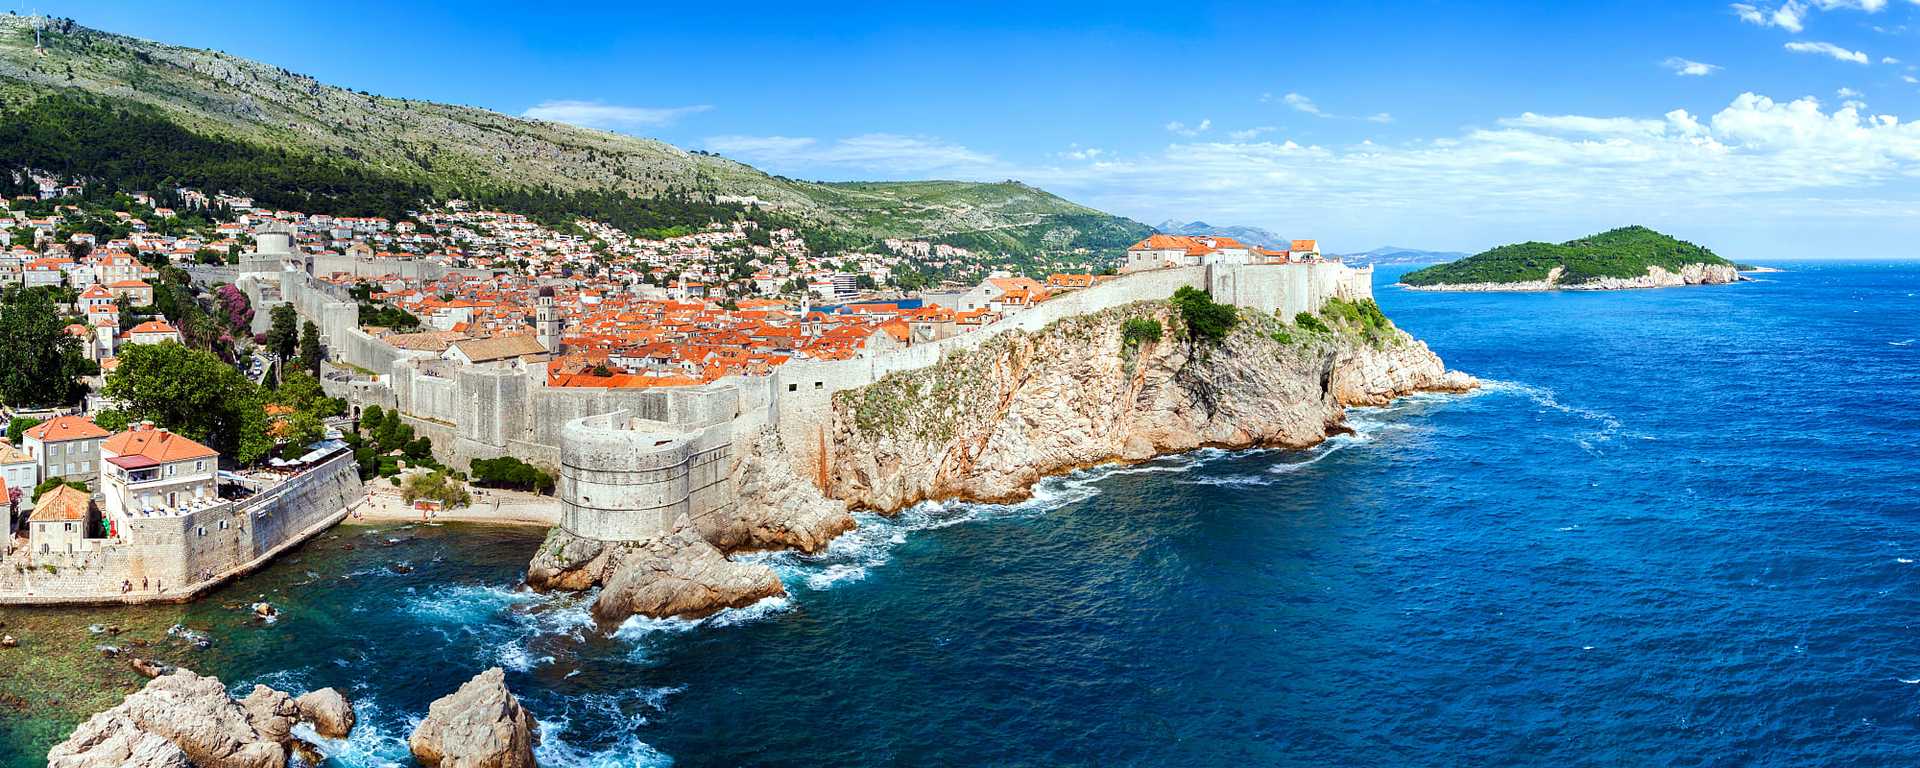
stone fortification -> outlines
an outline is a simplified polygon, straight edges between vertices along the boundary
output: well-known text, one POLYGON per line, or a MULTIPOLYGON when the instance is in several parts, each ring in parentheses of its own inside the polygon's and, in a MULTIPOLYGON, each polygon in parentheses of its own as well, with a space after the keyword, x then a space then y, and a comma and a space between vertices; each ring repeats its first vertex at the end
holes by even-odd
POLYGON ((188 600, 234 577, 248 573, 342 519, 360 491, 357 467, 350 452, 342 452, 248 499, 170 517, 137 518, 128 523, 124 536, 74 553, 17 553, 0 572, 0 604, 69 604, 111 602, 171 602, 188 600))

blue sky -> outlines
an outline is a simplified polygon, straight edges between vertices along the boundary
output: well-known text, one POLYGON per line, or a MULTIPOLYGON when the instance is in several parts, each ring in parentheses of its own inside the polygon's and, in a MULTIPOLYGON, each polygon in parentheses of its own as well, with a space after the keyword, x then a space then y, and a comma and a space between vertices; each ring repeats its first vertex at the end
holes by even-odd
POLYGON ((1631 222, 1656 226, 1737 257, 1914 255, 1920 220, 1920 89, 1920 0, 1802 0, 1727 2, 981 3, 545 3, 276 2, 161 4, 5 1, 103 29, 255 58, 351 88, 563 120, 720 152, 777 173, 808 179, 1015 178, 1150 224, 1171 218, 1263 226, 1287 236, 1319 237, 1330 250, 1359 250, 1383 244, 1465 250, 1525 239, 1559 240, 1631 222))

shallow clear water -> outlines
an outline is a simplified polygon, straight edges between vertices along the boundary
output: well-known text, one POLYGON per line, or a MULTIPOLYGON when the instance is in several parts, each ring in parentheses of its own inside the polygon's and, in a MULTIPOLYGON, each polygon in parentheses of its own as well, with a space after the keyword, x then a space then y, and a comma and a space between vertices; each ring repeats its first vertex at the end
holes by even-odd
MULTIPOLYGON (((609 637, 590 625, 580 601, 514 591, 538 531, 475 527, 350 529, 196 607, 102 612, 144 638, 179 620, 214 636, 210 650, 158 639, 164 654, 238 685, 339 686, 363 706, 363 725, 349 743, 328 745, 346 766, 405 761, 404 736, 429 703, 484 666, 498 664, 547 729, 544 765, 1058 765, 1882 765, 1920 755, 1920 466, 1920 264, 1803 264, 1740 286, 1581 295, 1379 294, 1386 311, 1456 366, 1491 382, 1479 395, 1421 397, 1351 414, 1358 432, 1308 452, 1202 452, 1124 469, 1097 469, 1047 481, 1035 501, 1013 507, 923 506, 892 520, 870 518, 821 558, 769 555, 793 596, 699 622, 630 622, 609 637), (288 611, 277 625, 254 625, 236 605, 261 593, 288 611)), ((72 715, 0 717, 0 764, 31 766, 72 715)), ((0 619, 61 647, 92 647, 83 619, 14 610, 0 619)), ((74 679, 134 685, 131 674, 83 652, 74 679)))

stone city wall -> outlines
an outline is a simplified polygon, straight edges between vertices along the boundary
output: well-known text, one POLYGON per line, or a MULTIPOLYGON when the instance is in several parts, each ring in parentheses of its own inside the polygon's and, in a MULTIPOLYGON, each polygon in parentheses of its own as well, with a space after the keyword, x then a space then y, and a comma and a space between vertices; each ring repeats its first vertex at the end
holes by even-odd
POLYGON ((941 340, 843 361, 796 361, 785 364, 766 377, 734 377, 700 387, 621 389, 547 387, 543 367, 454 366, 422 361, 432 354, 397 350, 357 329, 357 306, 333 294, 337 290, 298 273, 282 273, 288 299, 305 317, 324 319, 330 352, 347 362, 382 373, 383 383, 362 382, 346 389, 358 407, 371 403, 396 406, 418 433, 432 437, 438 459, 457 468, 475 459, 512 455, 543 466, 559 466, 563 458, 562 426, 578 419, 623 410, 645 420, 681 425, 707 424, 717 419, 736 420, 736 432, 749 433, 766 424, 776 424, 799 467, 816 474, 825 464, 824 424, 834 392, 866 386, 893 372, 925 368, 954 353, 968 350, 1005 331, 1036 331, 1062 319, 1144 300, 1163 300, 1183 285, 1210 289, 1218 300, 1265 313, 1315 311, 1329 298, 1371 298, 1371 268, 1356 270, 1337 263, 1197 266, 1134 273, 1049 300, 986 327, 941 340))
POLYGON ((0 604, 37 604, 172 601, 187 599, 265 564, 273 555, 299 544, 343 517, 361 489, 352 453, 344 452, 249 499, 174 517, 130 519, 124 539, 72 554, 30 554, 23 563, 19 555, 0 572, 0 604), (122 594, 122 585, 131 583, 135 592, 122 594))

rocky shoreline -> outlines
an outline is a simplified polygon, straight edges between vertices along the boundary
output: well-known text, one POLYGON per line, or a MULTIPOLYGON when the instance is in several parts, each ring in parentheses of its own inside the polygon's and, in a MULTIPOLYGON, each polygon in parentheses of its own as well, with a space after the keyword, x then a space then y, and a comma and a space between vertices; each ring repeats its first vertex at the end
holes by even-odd
MULTIPOLYGON (((328 761, 328 743, 347 738, 358 722, 352 704, 332 687, 296 696, 259 684, 245 698, 235 699, 219 679, 134 658, 132 666, 151 681, 113 708, 95 714, 48 752, 48 768, 284 768, 290 765, 319 765, 328 761), (318 745, 295 731, 301 726, 309 728, 318 745)), ((538 735, 536 722, 505 687, 503 671, 496 667, 481 673, 454 692, 434 702, 409 739, 409 750, 420 764, 432 768, 532 768, 538 735)))
POLYGON ((1564 267, 1554 266, 1544 280, 1499 283, 1470 283, 1423 285, 1396 284, 1407 290, 1442 292, 1533 292, 1558 290, 1577 291, 1627 290, 1704 285, 1731 284, 1747 280, 1735 265, 1696 263, 1683 266, 1679 272, 1674 272, 1657 265, 1650 265, 1645 276, 1630 278, 1607 277, 1596 280, 1577 283, 1563 283, 1564 267))
POLYGON ((1034 484, 1050 475, 1105 463, 1139 461, 1205 447, 1310 447, 1343 430, 1345 407, 1381 405, 1415 391, 1463 392, 1478 386, 1472 377, 1449 370, 1427 346, 1386 322, 1328 318, 1317 330, 1246 312, 1232 333, 1217 343, 1190 337, 1170 302, 1151 300, 1061 321, 1036 332, 1011 331, 928 368, 891 375, 874 385, 835 394, 830 416, 828 486, 824 493, 792 466, 776 432, 762 431, 737 460, 732 476, 742 499, 728 514, 681 520, 667 536, 642 542, 612 543, 580 538, 556 526, 529 565, 527 582, 536 589, 599 590, 591 611, 605 625, 633 616, 698 618, 786 593, 770 567, 729 560, 730 553, 777 548, 817 552, 854 526, 850 508, 890 514, 927 499, 1002 502, 1027 498, 1034 484), (1123 330, 1129 321, 1152 321, 1165 331, 1159 340, 1129 340, 1123 330))

